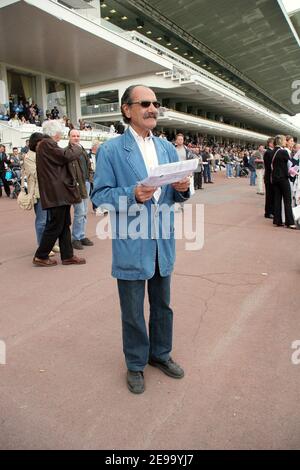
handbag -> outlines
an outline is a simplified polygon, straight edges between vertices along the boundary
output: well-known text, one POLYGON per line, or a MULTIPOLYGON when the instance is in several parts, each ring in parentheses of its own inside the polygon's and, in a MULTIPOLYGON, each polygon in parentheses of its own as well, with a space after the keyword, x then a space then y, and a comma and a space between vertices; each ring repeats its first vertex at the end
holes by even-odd
POLYGON ((293 166, 289 168, 288 172, 291 177, 294 177, 298 175, 298 170, 299 170, 298 166, 293 166))
POLYGON ((31 194, 27 194, 25 190, 24 183, 24 174, 22 171, 21 186, 21 190, 17 198, 17 202, 20 208, 24 210, 31 210, 33 207, 33 197, 31 194))
POLYGON ((292 209, 295 222, 299 221, 300 219, 300 205, 293 207, 292 209))

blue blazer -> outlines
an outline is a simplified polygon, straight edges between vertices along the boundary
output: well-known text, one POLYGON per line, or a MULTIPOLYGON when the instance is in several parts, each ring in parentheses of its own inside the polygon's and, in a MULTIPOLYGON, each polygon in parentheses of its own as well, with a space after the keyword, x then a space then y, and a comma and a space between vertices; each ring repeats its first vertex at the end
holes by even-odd
MULTIPOLYGON (((157 203, 153 198, 143 204, 138 204, 134 193, 137 183, 148 176, 143 157, 137 144, 131 132, 128 128, 123 135, 111 139, 100 146, 96 156, 96 170, 94 178, 94 187, 92 195, 92 201, 97 207, 102 206, 106 207, 110 212, 113 237, 112 244, 112 276, 119 279, 128 280, 145 280, 154 277, 157 255, 160 273, 163 277, 170 275, 173 270, 175 259, 174 216, 174 203, 184 201, 189 198, 189 191, 182 193, 175 191, 170 184, 161 188, 161 194, 157 203)), ((178 161, 178 157, 175 147, 169 142, 164 139, 153 137, 159 164, 163 164, 178 161)))

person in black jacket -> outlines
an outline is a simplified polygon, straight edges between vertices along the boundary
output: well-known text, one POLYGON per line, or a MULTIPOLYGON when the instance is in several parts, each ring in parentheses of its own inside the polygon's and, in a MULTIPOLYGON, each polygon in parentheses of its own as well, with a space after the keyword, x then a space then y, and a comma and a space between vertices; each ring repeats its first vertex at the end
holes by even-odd
MULTIPOLYGON (((6 169, 5 164, 8 165, 10 164, 10 161, 5 152, 5 150, 6 150, 4 145, 0 145, 0 178, 2 181, 7 197, 10 197, 10 188, 8 183, 6 179, 5 180, 6 169)), ((2 196, 2 189, 0 186, 0 196, 2 196)))
POLYGON ((288 228, 297 229, 294 220, 291 203, 291 192, 289 180, 288 166, 289 156, 287 151, 283 148, 286 143, 286 137, 282 135, 277 135, 274 140, 274 147, 271 164, 272 170, 272 180, 274 195, 274 215, 273 224, 279 226, 283 226, 281 214, 281 210, 282 198, 284 202, 285 216, 285 224, 288 228))
POLYGON ((267 141, 267 149, 264 154, 264 163, 265 171, 264 175, 265 193, 265 218, 273 218, 274 211, 273 207, 274 203, 273 199, 274 199, 272 182, 271 181, 271 176, 272 170, 271 166, 273 154, 274 146, 274 138, 269 138, 267 141))

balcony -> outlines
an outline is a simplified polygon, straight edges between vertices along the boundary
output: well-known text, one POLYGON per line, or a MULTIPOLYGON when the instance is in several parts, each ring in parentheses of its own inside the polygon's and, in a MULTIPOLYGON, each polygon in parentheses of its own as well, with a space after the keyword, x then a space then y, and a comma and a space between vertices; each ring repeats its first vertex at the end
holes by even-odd
POLYGON ((115 103, 98 104, 92 105, 82 105, 81 110, 82 116, 84 117, 93 115, 112 114, 114 113, 119 114, 120 112, 120 107, 118 102, 113 102, 115 103))

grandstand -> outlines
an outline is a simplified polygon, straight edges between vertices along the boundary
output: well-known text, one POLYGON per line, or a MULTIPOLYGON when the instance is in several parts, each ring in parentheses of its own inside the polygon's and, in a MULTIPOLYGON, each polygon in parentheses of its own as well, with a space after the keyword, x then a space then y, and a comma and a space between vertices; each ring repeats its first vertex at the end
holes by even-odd
MULTIPOLYGON (((46 110, 55 105, 77 125, 79 118, 106 126, 120 120, 120 98, 127 85, 135 83, 143 83, 153 88, 163 105, 158 121, 158 131, 175 132, 179 129, 217 141, 243 143, 264 141, 268 136, 282 132, 300 138, 300 129, 286 118, 300 112, 300 105, 292 102, 292 84, 300 77, 299 10, 288 15, 281 0, 251 0, 244 2, 237 0, 185 1, 159 0, 1 0, 0 5, 0 20, 2 35, 0 46, 0 114, 5 115, 12 100, 21 99, 35 101, 45 117, 46 110)), ((28 136, 29 128, 9 129, 6 122, 0 120, 0 137, 3 142, 19 144, 28 136)), ((105 128, 97 135, 103 139, 111 137, 105 128)))

